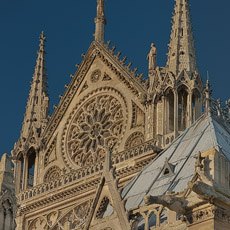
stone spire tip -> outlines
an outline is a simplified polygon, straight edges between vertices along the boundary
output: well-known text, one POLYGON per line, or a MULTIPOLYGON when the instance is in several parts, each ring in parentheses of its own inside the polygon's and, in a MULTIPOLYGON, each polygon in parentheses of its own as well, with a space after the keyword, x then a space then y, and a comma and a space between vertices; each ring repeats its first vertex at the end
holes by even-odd
POLYGON ((97 0, 97 15, 95 19, 95 40, 101 43, 104 43, 105 31, 106 20, 104 6, 104 0, 97 0))

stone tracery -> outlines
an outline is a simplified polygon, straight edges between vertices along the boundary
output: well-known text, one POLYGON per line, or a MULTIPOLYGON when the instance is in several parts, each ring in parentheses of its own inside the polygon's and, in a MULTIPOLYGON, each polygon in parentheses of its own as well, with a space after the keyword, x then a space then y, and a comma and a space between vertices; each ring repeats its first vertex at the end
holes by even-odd
POLYGON ((113 93, 108 92, 101 94, 94 95, 94 96, 87 100, 79 107, 71 120, 67 133, 66 142, 66 148, 69 159, 76 165, 81 167, 95 163, 99 161, 104 157, 105 151, 105 147, 109 147, 113 149, 117 147, 121 136, 124 132, 126 116, 126 112, 124 106, 124 101, 119 93, 111 88, 108 88, 120 95, 118 97, 113 93))
POLYGON ((44 177, 44 182, 47 183, 45 182, 50 182, 60 177, 61 175, 61 169, 59 167, 55 166, 54 166, 50 168, 49 168, 46 173, 44 177))
POLYGON ((140 132, 135 132, 131 134, 126 141, 125 145, 125 149, 128 149, 143 143, 144 141, 144 135, 140 132))

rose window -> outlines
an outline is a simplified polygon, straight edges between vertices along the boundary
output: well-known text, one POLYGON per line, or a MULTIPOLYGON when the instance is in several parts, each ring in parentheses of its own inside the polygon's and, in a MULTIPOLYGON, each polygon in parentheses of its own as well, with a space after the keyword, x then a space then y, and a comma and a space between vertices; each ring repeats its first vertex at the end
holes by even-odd
POLYGON ((90 99, 80 107, 76 114, 75 114, 69 127, 69 130, 67 136, 67 151, 71 160, 79 166, 83 166, 90 165, 99 161, 104 158, 105 152, 105 147, 109 147, 113 149, 117 146, 123 132, 125 124, 124 113, 122 109, 122 105, 119 99, 111 95, 97 95, 90 99))

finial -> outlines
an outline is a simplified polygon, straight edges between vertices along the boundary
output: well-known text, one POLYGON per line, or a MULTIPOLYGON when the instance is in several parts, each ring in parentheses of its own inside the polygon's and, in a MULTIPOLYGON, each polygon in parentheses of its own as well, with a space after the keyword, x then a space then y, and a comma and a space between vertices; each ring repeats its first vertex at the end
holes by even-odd
POLYGON ((44 31, 42 31, 40 37, 40 43, 39 48, 40 46, 40 51, 44 51, 45 44, 43 43, 47 40, 46 39, 44 31))
POLYGON ((211 80, 209 78, 209 72, 207 70, 207 81, 211 80))
POLYGON ((104 7, 104 0, 97 0, 97 17, 95 19, 95 26, 96 24, 95 33, 95 40, 101 43, 104 43, 104 37, 106 20, 105 16, 104 7))
POLYGON ((206 99, 205 97, 206 102, 205 107, 205 112, 207 113, 209 111, 210 105, 210 98, 211 92, 209 80, 206 81, 205 95, 206 99))

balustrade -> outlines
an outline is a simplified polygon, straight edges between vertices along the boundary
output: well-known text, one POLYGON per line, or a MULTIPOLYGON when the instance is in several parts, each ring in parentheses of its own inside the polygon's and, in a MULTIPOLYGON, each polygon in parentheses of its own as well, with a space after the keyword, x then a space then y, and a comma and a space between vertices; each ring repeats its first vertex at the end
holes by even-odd
MULTIPOLYGON (((85 167, 81 169, 75 171, 71 171, 70 173, 63 175, 59 178, 50 182, 46 183, 33 187, 21 192, 17 197, 17 198, 19 202, 23 202, 34 197, 43 195, 44 194, 56 189, 60 187, 67 186, 77 181, 78 180, 85 178, 89 176, 95 175, 99 173, 103 170, 104 161, 99 162, 99 163, 92 166, 85 167)), ((138 157, 142 155, 146 155, 152 153, 157 153, 161 150, 159 148, 155 147, 156 143, 156 141, 155 140, 151 140, 133 148, 122 152, 113 154, 112 157, 112 161, 115 165, 123 162, 128 160, 132 158, 138 157)))

